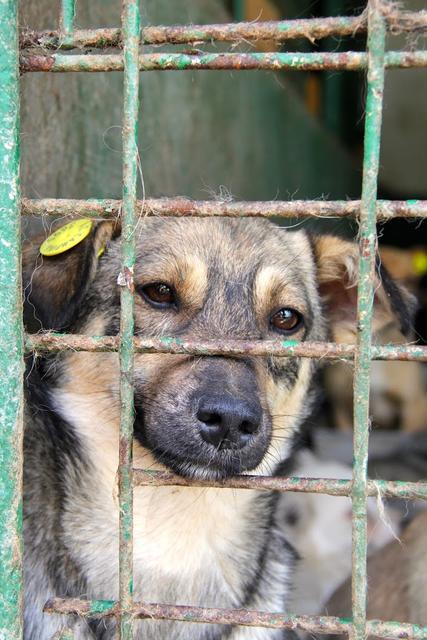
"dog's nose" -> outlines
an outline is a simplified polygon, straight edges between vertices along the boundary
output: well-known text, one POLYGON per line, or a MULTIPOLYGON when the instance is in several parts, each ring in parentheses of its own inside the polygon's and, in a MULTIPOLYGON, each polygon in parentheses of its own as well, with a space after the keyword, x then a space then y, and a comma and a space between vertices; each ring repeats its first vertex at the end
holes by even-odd
POLYGON ((197 414, 201 437, 207 442, 220 449, 233 448, 242 448, 258 430, 260 426, 262 413, 260 407, 248 403, 244 401, 232 399, 215 399, 204 397, 199 403, 197 414))

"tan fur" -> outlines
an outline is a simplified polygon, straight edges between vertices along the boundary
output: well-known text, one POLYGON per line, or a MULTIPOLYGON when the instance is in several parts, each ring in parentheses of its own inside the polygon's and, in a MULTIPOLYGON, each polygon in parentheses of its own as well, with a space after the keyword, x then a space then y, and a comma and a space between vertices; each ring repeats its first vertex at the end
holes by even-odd
MULTIPOLYGON (((401 535, 401 542, 395 540, 379 551, 368 559, 368 577, 369 581, 367 614, 369 619, 394 620, 400 622, 410 622, 414 624, 427 625, 427 579, 425 569, 425 562, 427 555, 427 510, 416 517, 401 535)), ((351 613, 351 586, 349 580, 335 592, 325 608, 325 612, 329 615, 348 617, 351 613)))

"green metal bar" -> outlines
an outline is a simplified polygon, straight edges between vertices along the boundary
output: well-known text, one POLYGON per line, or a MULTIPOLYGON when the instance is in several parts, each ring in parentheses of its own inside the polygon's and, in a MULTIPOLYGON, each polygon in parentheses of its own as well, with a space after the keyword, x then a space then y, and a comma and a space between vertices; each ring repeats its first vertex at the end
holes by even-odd
MULTIPOLYGON (((349 344, 314 342, 301 342, 289 340, 260 340, 246 341, 229 339, 213 340, 187 340, 177 337, 165 336, 158 338, 134 338, 134 350, 138 353, 155 353, 182 354, 199 356, 220 355, 232 356, 236 355, 288 357, 303 357, 330 360, 344 359, 350 360, 354 359, 355 347, 349 344)), ((98 352, 109 352, 118 351, 119 339, 114 336, 90 336, 70 334, 57 334, 48 332, 41 334, 27 334, 25 338, 25 348, 27 352, 56 352, 69 349, 75 351, 98 352)), ((427 361, 427 346, 398 345, 372 346, 372 359, 383 360, 427 361)))
POLYGON ((352 512, 353 539, 352 548, 352 585, 353 627, 351 635, 352 640, 365 640, 366 636, 367 552, 367 469, 370 416, 369 411, 369 397, 372 348, 372 322, 374 295, 377 241, 376 230, 376 204, 384 82, 384 63, 386 28, 381 13, 380 0, 370 0, 368 6, 368 59, 367 88, 362 191, 359 234, 358 293, 357 323, 358 329, 355 357, 354 378, 354 467, 353 471, 352 512))
POLYGON ((21 291, 20 224, 19 155, 19 87, 17 2, 13 0, 0 0, 0 200, 0 640, 20 640, 22 636, 22 469, 23 346, 21 291))
MULTIPOLYGON (((132 606, 133 586, 133 495, 132 472, 132 451, 134 408, 134 391, 133 386, 134 364, 134 297, 133 275, 135 260, 136 193, 138 153, 137 141, 139 98, 139 80, 138 61, 140 26, 139 0, 123 0, 122 25, 124 45, 124 94, 123 117, 123 207, 121 240, 122 244, 121 301, 120 332, 120 388, 121 410, 119 456, 120 547, 119 555, 120 575, 119 579, 120 605, 122 611, 128 610, 132 606)), ((131 640, 133 636, 132 631, 132 616, 128 613, 123 613, 120 617, 119 640, 131 640)))
MULTIPOLYGON (((186 197, 173 198, 147 199, 137 201, 137 208, 143 216, 208 217, 226 216, 231 217, 281 217, 285 218, 314 217, 325 217, 336 218, 358 216, 360 209, 360 200, 326 201, 322 200, 264 201, 195 201, 186 197)), ((32 200, 23 198, 21 204, 21 214, 26 215, 44 215, 78 216, 108 218, 119 216, 122 208, 122 200, 100 200, 48 199, 32 200)), ((396 201, 384 200, 377 203, 377 219, 384 220, 400 217, 427 217, 427 200, 412 200, 396 201)))
MULTIPOLYGON (((222 609, 180 605, 151 604, 145 603, 135 603, 131 610, 132 615, 138 619, 174 620, 193 623, 206 622, 210 624, 236 624, 248 627, 258 627, 276 629, 300 629, 312 633, 330 634, 347 633, 351 632, 351 620, 337 617, 296 615, 245 610, 222 609)), ((89 618, 95 615, 99 617, 109 617, 117 615, 117 604, 113 601, 93 601, 55 598, 47 603, 45 607, 45 613, 52 613, 73 614, 83 618, 89 618)), ((427 628, 419 625, 389 621, 371 620, 367 624, 367 631, 370 636, 386 638, 424 640, 427 636, 427 628)))
MULTIPOLYGON (((292 53, 209 53, 198 55, 179 53, 160 53, 140 54, 139 59, 139 67, 140 71, 231 70, 268 70, 272 71, 291 70, 347 70, 354 71, 367 68, 368 57, 366 53, 350 51, 335 53, 326 52, 292 53)), ((68 55, 64 54, 36 55, 22 54, 21 59, 21 72, 94 72, 123 71, 124 65, 123 56, 116 54, 68 55)), ((427 67, 427 51, 420 50, 412 52, 390 52, 386 54, 385 63, 386 68, 427 67)))
MULTIPOLYGON (((173 486, 210 487, 257 490, 264 491, 296 492, 307 493, 320 493, 335 496, 351 496, 353 484, 352 480, 318 478, 255 476, 248 475, 238 476, 222 481, 217 481, 185 478, 169 472, 146 469, 134 469, 134 486, 173 486)), ((367 492, 368 496, 385 498, 394 497, 413 500, 418 499, 427 500, 427 482, 412 482, 377 480, 367 480, 367 492)))
POLYGON ((61 0, 60 23, 60 36, 59 40, 64 46, 69 45, 73 43, 74 37, 74 30, 75 8, 75 0, 61 0))

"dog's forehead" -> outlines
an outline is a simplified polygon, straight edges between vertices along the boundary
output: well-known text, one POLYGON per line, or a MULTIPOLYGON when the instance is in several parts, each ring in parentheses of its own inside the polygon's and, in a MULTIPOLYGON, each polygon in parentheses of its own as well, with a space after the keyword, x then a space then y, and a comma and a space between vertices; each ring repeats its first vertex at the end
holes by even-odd
POLYGON ((215 218, 159 219, 150 218, 144 220, 140 225, 137 236, 138 260, 143 265, 146 260, 151 264, 158 261, 163 263, 169 259, 175 261, 195 257, 204 262, 207 267, 214 264, 227 272, 236 271, 247 273, 259 268, 275 266, 280 269, 294 270, 300 274, 313 259, 309 241, 305 233, 289 231, 266 220, 244 218, 240 219, 215 218))

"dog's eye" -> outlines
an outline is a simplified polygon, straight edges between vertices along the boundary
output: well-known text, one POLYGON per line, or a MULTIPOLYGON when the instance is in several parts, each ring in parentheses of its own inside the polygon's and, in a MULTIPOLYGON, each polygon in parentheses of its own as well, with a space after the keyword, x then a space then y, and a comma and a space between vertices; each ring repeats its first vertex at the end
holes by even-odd
POLYGON ((176 306, 176 297, 172 288, 165 283, 155 282, 138 288, 138 292, 153 306, 157 308, 167 308, 176 306))
POLYGON ((290 334, 294 333, 302 327, 303 323, 303 318, 301 314, 297 311, 291 308, 283 308, 273 314, 270 321, 273 328, 281 332, 286 334, 290 334))

